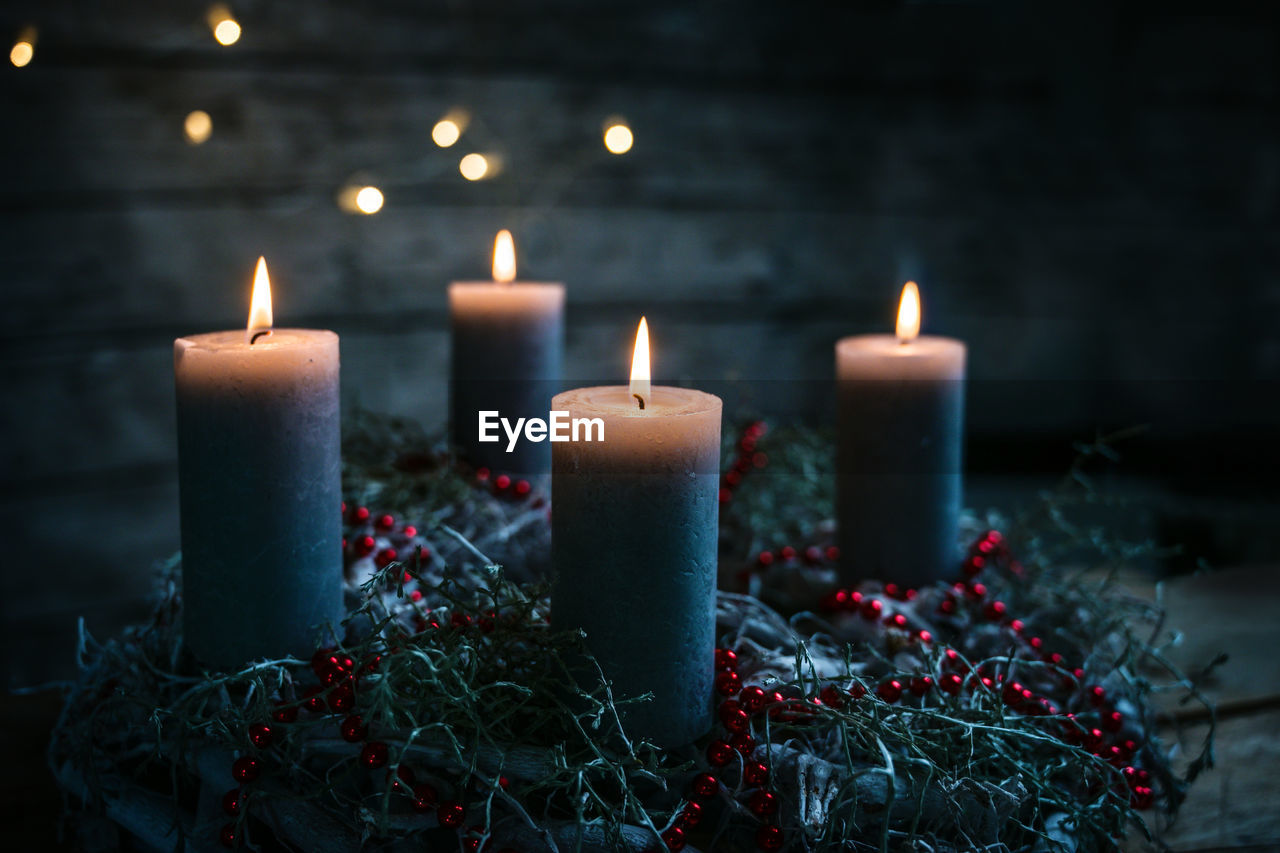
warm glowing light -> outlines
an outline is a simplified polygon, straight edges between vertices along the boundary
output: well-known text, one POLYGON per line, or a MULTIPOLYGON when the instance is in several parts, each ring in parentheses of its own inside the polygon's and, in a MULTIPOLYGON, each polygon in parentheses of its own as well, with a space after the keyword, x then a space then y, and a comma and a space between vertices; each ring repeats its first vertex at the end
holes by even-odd
POLYGON ((631 150, 634 140, 632 131, 625 123, 615 122, 608 125, 604 133, 604 145, 609 152, 618 155, 624 154, 631 150))
POLYGON ((265 258, 259 257, 255 273, 251 302, 246 333, 251 343, 263 332, 270 333, 273 323, 270 285, 265 258))
POLYGON ((447 118, 436 123, 432 130, 432 139, 439 147, 447 148, 455 144, 461 136, 461 130, 456 122, 447 118))
POLYGON ((189 113, 184 120, 184 134, 188 142, 193 145, 200 145, 210 138, 212 131, 212 120, 208 113, 202 110, 196 110, 189 113))
POLYGON ((920 329, 921 312, 919 291, 915 281, 908 281, 903 288, 897 320, 896 333, 901 344, 907 344, 916 339, 920 329))
POLYGON ((509 283, 516 279, 516 260, 514 242, 510 231, 503 229, 496 236, 494 246, 492 270, 493 279, 498 282, 509 283))
POLYGON ((241 35, 241 27, 231 13, 227 6, 219 3, 210 8, 206 16, 209 25, 217 42, 225 47, 236 43, 241 35))
POLYGON ((636 398, 641 409, 645 407, 651 395, 649 342, 646 318, 642 316, 637 332, 633 356, 630 380, 630 393, 636 398))
POLYGON ((362 213, 369 215, 375 214, 383 208, 384 200, 383 193, 375 186, 364 186, 357 191, 354 199, 356 208, 362 213))
POLYGON ((470 153, 461 158, 459 165, 459 170, 463 177, 471 181, 476 181, 485 177, 489 171, 489 164, 484 155, 477 153, 470 153))
POLYGON ((13 45, 10 54, 10 61, 16 67, 24 67, 30 63, 34 55, 34 45, 30 41, 20 40, 13 45))

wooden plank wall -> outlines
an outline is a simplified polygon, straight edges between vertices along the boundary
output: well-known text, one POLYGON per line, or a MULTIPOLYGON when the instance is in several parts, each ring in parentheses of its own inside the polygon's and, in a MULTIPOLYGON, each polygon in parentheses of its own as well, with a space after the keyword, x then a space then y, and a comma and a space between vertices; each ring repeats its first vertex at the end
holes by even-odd
POLYGON ((104 632, 139 611, 148 562, 177 548, 170 350, 175 335, 242 324, 252 261, 269 257, 279 322, 333 328, 342 335, 345 401, 439 423, 446 408, 446 282, 483 275, 493 232, 514 228, 525 276, 569 283, 569 374, 587 380, 622 374, 635 318, 645 311, 654 329, 657 377, 739 382, 728 391, 738 409, 817 421, 827 416, 832 341, 843 334, 888 328, 900 281, 917 276, 925 289, 927 326, 971 342, 971 460, 998 467, 1001 448, 1058 446, 1097 427, 1152 420, 1173 454, 1226 445, 1227 425, 1257 437, 1280 422, 1272 393, 1280 367, 1278 35, 1275 13, 1246 4, 1116 4, 1042 18, 999 4, 706 2, 454 2, 257 0, 233 4, 244 36, 229 49, 213 43, 199 3, 7 3, 0 20, 5 35, 31 22, 41 29, 34 63, 0 69, 0 247, 5 295, 0 321, 0 471, 12 536, 2 569, 7 677, 16 684, 67 671, 73 615, 88 610, 104 632), (357 174, 382 187, 388 203, 376 217, 349 216, 333 202, 340 187, 357 174), (445 151, 429 142, 432 123, 456 104, 475 117, 462 143, 445 151), (502 153, 504 173, 474 185, 459 177, 456 160, 468 149, 502 153), (637 134, 633 152, 614 158, 599 145, 601 121, 624 114, 637 134), (210 112, 214 134, 200 147, 182 141, 182 118, 193 108, 210 112))

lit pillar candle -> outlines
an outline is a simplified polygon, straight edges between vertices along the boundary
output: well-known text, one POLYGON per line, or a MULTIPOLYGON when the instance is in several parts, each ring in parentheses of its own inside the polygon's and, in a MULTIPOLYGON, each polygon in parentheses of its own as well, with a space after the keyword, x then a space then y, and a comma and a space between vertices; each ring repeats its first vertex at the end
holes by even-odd
POLYGON ((897 335, 869 335, 844 338, 836 344, 838 431, 837 447, 838 515, 842 583, 851 584, 870 577, 916 586, 951 574, 958 556, 958 529, 962 484, 963 411, 966 347, 962 342, 944 337, 919 336, 920 306, 917 285, 908 281, 900 304, 897 335))
POLYGON ((627 706, 623 717, 630 731, 668 748, 688 743, 707 731, 711 722, 718 524, 718 471, 722 400, 695 390, 650 385, 646 323, 641 320, 630 386, 588 387, 557 394, 552 409, 567 412, 570 419, 601 419, 604 439, 588 441, 585 428, 573 441, 553 443, 552 583, 552 627, 560 630, 583 629, 587 646, 613 684, 615 698, 633 698, 652 692, 652 700, 627 706))
POLYGON ((330 331, 272 328, 270 294, 265 261, 258 262, 248 329, 182 337, 174 345, 183 569, 183 626, 186 645, 201 663, 216 666, 236 666, 253 659, 289 655, 309 657, 325 625, 336 626, 342 615, 341 484, 338 336, 330 331))
POLYGON ((517 418, 547 418, 552 395, 559 390, 563 345, 563 312, 565 293, 562 283, 517 282, 514 244, 509 231, 503 230, 495 241, 492 282, 454 282, 449 289, 452 340, 451 431, 453 442, 467 462, 499 472, 529 476, 545 475, 550 467, 550 450, 546 442, 518 441, 510 451, 505 436, 494 442, 480 442, 479 412, 492 411, 514 424, 517 418))

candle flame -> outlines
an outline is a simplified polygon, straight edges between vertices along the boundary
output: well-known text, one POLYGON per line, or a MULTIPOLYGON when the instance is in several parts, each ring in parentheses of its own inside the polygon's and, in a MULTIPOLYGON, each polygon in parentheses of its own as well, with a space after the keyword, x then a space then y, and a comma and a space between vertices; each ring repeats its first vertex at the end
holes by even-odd
POLYGON ((260 256, 257 263, 246 332, 251 344, 261 332, 269 334, 273 325, 273 320, 270 285, 265 258, 260 256))
POLYGON ((644 409, 651 395, 649 342, 646 318, 642 316, 638 327, 633 355, 630 379, 630 392, 638 400, 640 408, 644 409))
POLYGON ((921 313, 920 308, 920 298, 917 284, 913 281, 908 281, 904 286, 901 297, 896 327, 896 334, 901 344, 907 344, 916 339, 919 333, 921 313))
POLYGON ((507 283, 513 282, 516 278, 516 262, 514 242, 510 231, 504 229, 499 231, 495 238, 492 269, 493 279, 498 282, 507 283))

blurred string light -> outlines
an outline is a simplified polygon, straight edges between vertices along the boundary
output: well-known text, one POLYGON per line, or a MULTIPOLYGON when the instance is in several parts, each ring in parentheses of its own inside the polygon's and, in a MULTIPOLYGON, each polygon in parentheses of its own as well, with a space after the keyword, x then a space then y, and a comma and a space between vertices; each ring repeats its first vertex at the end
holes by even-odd
POLYGON ((241 27, 230 11, 228 7, 222 4, 217 4, 209 8, 206 18, 216 41, 223 46, 229 46, 235 44, 241 36, 241 27))
POLYGON ((379 188, 368 183, 362 179, 354 178, 339 190, 337 198, 338 207, 346 213, 370 215, 378 213, 383 207, 385 200, 383 193, 379 188))
POLYGON ((454 108, 439 120, 432 129, 432 139, 440 148, 449 148, 459 140, 469 124, 470 117, 466 110, 459 108, 454 108))
POLYGON ((22 31, 12 47, 10 53, 10 61, 16 67, 21 68, 26 66, 33 60, 37 34, 35 27, 27 27, 22 31))
POLYGON ((632 131, 624 119, 613 117, 605 122, 603 137, 604 145, 609 152, 616 155, 624 154, 631 150, 634 140, 632 131))
POLYGON ((487 177, 491 177, 493 172, 492 165, 489 158, 479 153, 469 153, 461 158, 459 162, 459 171, 464 178, 470 181, 478 181, 487 177))
POLYGON ((210 138, 213 127, 210 115, 202 110, 194 110, 187 115, 184 121, 184 134, 188 143, 192 145, 200 145, 210 138))

